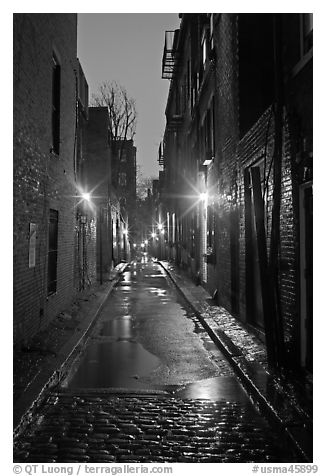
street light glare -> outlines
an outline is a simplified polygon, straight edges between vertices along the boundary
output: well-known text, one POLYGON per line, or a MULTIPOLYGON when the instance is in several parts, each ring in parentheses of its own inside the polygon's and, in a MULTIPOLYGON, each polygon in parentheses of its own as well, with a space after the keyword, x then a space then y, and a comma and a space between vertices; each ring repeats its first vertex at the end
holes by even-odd
POLYGON ((207 201, 208 197, 208 196, 207 192, 203 192, 205 193, 200 193, 199 198, 200 196, 200 200, 205 201, 207 201))
POLYGON ((87 201, 90 201, 91 196, 89 192, 85 192, 83 193, 82 194, 82 198, 87 201))

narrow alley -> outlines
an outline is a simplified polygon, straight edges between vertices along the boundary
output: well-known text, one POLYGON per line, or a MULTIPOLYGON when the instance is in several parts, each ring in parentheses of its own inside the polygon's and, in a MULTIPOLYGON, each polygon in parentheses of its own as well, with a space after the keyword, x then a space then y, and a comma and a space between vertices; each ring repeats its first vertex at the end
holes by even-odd
POLYGON ((20 472, 20 463, 53 463, 52 470, 58 474, 66 463, 91 463, 91 473, 98 470, 92 463, 250 463, 312 463, 319 458, 315 448, 314 364, 323 362, 314 354, 314 323, 324 321, 313 316, 313 12, 110 13, 58 13, 13 13, 8 20, 13 29, 13 285, 12 351, 13 358, 13 427, 9 453, 20 472))
POLYGON ((68 374, 58 387, 51 391, 27 431, 16 440, 15 459, 21 462, 193 462, 237 462, 298 461, 298 456, 282 433, 273 428, 255 407, 225 359, 160 266, 144 254, 141 262, 134 261, 126 269, 104 306, 82 352, 77 354, 68 374))

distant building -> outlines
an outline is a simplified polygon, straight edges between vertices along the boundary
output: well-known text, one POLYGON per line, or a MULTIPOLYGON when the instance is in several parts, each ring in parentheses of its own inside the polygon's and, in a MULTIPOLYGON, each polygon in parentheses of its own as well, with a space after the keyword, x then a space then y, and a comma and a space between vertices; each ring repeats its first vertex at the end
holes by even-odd
POLYGON ((88 207, 88 200, 84 198, 88 190, 87 185, 84 179, 84 171, 87 160, 87 131, 89 119, 88 97, 88 84, 80 63, 78 60, 77 102, 76 155, 75 159, 76 165, 76 187, 77 191, 76 220, 75 255, 75 282, 78 290, 82 291, 88 287, 96 281, 97 276, 96 261, 97 263, 96 247, 97 237, 96 214, 96 207, 88 207))
POLYGON ((128 238, 125 233, 125 245, 129 247, 128 243, 134 243, 136 239, 135 233, 136 229, 135 218, 136 220, 136 176, 137 172, 136 159, 136 147, 135 147, 132 139, 128 140, 121 140, 116 140, 114 148, 115 152, 113 156, 112 177, 112 181, 119 200, 121 214, 128 229, 128 238))
POLYGON ((101 281, 108 276, 111 270, 113 257, 112 240, 112 231, 110 197, 110 192, 112 195, 111 170, 111 152, 108 140, 108 112, 106 107, 89 107, 89 116, 85 132, 85 151, 81 171, 81 181, 83 190, 90 194, 89 201, 83 204, 86 213, 91 214, 93 213, 96 217, 96 270, 97 278, 101 281))

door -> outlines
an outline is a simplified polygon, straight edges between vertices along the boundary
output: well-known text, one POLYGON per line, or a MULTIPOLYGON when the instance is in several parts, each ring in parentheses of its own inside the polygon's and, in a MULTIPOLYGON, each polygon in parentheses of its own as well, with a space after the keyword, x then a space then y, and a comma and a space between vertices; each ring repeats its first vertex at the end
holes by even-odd
MULTIPOLYGON (((247 318, 248 322, 262 329, 264 328, 264 315, 262 291, 261 272, 261 266, 259 261, 258 238, 255 216, 256 212, 254 204, 254 196, 252 180, 252 170, 255 169, 260 175, 260 163, 256 166, 247 168, 244 172, 245 194, 245 220, 246 266, 246 296, 247 318)), ((265 222, 264 215, 260 219, 265 222)))
POLYGON ((300 300, 301 328, 301 365, 312 372, 313 364, 313 196, 312 183, 301 185, 299 197, 300 197, 300 289, 301 293, 300 300))

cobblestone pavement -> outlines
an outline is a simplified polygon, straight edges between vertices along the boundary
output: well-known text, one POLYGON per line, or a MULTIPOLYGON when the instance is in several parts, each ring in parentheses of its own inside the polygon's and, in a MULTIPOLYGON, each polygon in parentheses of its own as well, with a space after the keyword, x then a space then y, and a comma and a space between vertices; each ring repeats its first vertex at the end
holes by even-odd
POLYGON ((284 409, 280 409, 280 414, 283 420, 287 420, 292 411, 290 405, 297 409, 298 412, 307 420, 312 420, 313 407, 313 390, 312 375, 306 375, 304 381, 298 381, 296 377, 288 374, 285 378, 279 375, 272 375, 271 369, 268 369, 266 347, 259 338, 252 333, 253 329, 248 330, 245 324, 241 322, 230 314, 227 310, 213 302, 208 293, 200 286, 196 286, 183 271, 172 263, 167 261, 162 261, 161 265, 169 274, 188 301, 192 303, 199 312, 201 316, 222 340, 226 340, 226 346, 230 345, 243 356, 245 362, 265 370, 272 376, 275 392, 285 396, 289 405, 285 405, 284 409))
POLYGON ((14 462, 98 462, 137 462, 141 463, 162 462, 226 463, 231 462, 301 462, 301 457, 286 438, 284 431, 273 427, 257 410, 240 385, 233 371, 221 353, 210 340, 199 321, 163 276, 157 263, 133 267, 129 270, 104 306, 93 328, 84 352, 76 358, 66 379, 48 397, 35 414, 30 426, 18 434, 14 442, 14 462), (133 364, 138 361, 139 342, 150 353, 160 362, 159 367, 144 376, 135 374, 133 364), (125 358, 120 352, 123 347, 131 350, 133 366, 123 368, 121 362, 125 358), (117 354, 101 354, 101 349, 111 350, 120 349, 117 354), (101 378, 113 371, 113 378, 108 381, 101 378), (123 380, 115 379, 125 372, 123 380))
POLYGON ((17 442, 14 454, 15 462, 58 462, 62 463, 85 462, 107 463, 114 462, 146 463, 157 462, 227 463, 242 462, 291 462, 299 460, 279 433, 275 432, 250 404, 194 399, 182 399, 160 396, 147 396, 69 395, 51 395, 38 422, 21 441, 17 442))

